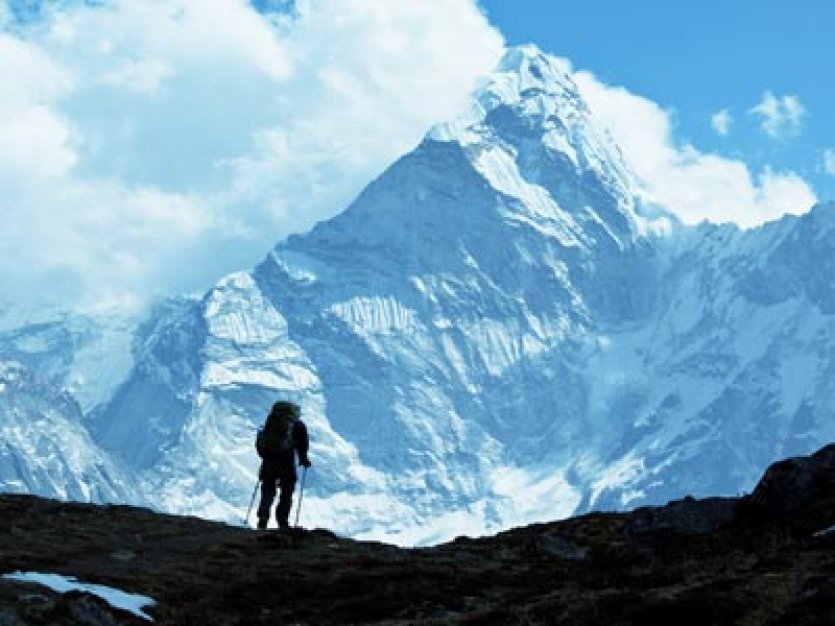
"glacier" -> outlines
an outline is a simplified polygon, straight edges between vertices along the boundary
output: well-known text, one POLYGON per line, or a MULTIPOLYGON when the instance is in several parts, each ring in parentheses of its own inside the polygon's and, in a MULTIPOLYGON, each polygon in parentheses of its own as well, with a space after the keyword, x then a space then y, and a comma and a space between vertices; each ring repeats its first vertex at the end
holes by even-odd
POLYGON ((835 368, 835 206, 829 204, 746 231, 732 225, 685 226, 665 210, 641 200, 640 186, 617 145, 597 121, 561 63, 532 46, 511 48, 459 118, 431 128, 421 143, 370 183, 344 212, 276 245, 257 267, 221 278, 204 296, 161 301, 143 321, 68 316, 46 323, 4 321, 0 328, 0 402, 5 445, 0 467, 0 488, 78 499, 149 503, 162 510, 240 523, 257 479, 254 433, 276 398, 299 401, 313 441, 301 523, 330 528, 341 534, 408 545, 433 543, 464 534, 476 535, 592 510, 619 509, 692 495, 733 495, 752 488, 763 467, 784 456, 811 452, 829 441, 835 396, 830 384, 835 368), (42 468, 23 425, 34 430, 55 467, 42 468), (56 444, 69 432, 76 439, 71 451, 56 444))

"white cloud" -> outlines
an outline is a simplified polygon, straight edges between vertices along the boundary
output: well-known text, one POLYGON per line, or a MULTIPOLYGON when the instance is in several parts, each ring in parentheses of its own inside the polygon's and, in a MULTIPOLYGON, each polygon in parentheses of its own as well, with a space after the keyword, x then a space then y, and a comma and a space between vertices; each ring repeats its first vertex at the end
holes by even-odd
MULTIPOLYGON (((4 298, 49 301, 67 306, 141 305, 150 295, 205 288, 225 272, 256 263, 275 242, 343 209, 369 179, 418 142, 430 125, 458 113, 476 78, 492 69, 502 52, 502 37, 488 24, 474 0, 422 0, 418 2, 381 2, 377 0, 299 0, 296 20, 276 26, 239 0, 122 0, 102 10, 76 5, 29 29, 0 34, 0 286, 4 298)), ((787 212, 804 211, 815 199, 807 184, 795 174, 766 170, 753 176, 744 164, 675 143, 668 113, 654 103, 581 74, 577 77, 592 105, 611 128, 652 197, 690 222, 705 218, 751 225, 787 212)), ((790 97, 776 100, 781 130, 802 119, 802 107, 790 97)), ((0 28, 10 20, 0 1, 0 28)))
POLYGON ((104 9, 69 8, 28 30, 0 33, 0 204, 3 208, 0 235, 0 287, 5 297, 19 300, 47 298, 67 306, 93 307, 113 303, 142 303, 150 294, 204 289, 225 272, 256 263, 275 242, 343 209, 367 181, 417 142, 432 123, 456 115, 477 77, 490 70, 502 52, 502 38, 486 21, 474 0, 426 0, 404 3, 373 0, 300 0, 296 20, 276 26, 239 0, 123 0, 104 9))
POLYGON ((0 184, 4 173, 13 177, 28 176, 37 179, 50 175, 61 174, 71 167, 77 158, 69 145, 70 129, 61 116, 44 104, 61 96, 72 88, 72 76, 40 50, 0 32, 0 102, 0 184))
POLYGON ((775 97, 770 91, 766 91, 763 95, 761 102, 749 110, 750 114, 760 118, 762 130, 772 138, 782 138, 794 136, 800 133, 802 121, 806 114, 805 108, 796 95, 785 95, 781 97, 775 97))
POLYGON ((589 72, 578 72, 573 75, 591 108, 609 129, 623 151, 627 161, 641 180, 648 200, 666 207, 686 223, 691 224, 706 220, 718 223, 734 222, 744 227, 755 226, 788 213, 798 214, 806 211, 817 201, 814 192, 802 178, 793 172, 777 172, 767 169, 753 175, 745 162, 699 151, 691 145, 676 142, 669 112, 650 100, 634 94, 623 88, 605 85, 589 72))
POLYGON ((835 176, 835 149, 829 149, 824 151, 823 156, 823 166, 824 172, 830 175, 835 176))
POLYGON ((711 118, 711 124, 715 131, 721 136, 726 136, 729 134, 731 126, 733 122, 733 118, 730 113, 729 109, 725 108, 714 114, 711 118))

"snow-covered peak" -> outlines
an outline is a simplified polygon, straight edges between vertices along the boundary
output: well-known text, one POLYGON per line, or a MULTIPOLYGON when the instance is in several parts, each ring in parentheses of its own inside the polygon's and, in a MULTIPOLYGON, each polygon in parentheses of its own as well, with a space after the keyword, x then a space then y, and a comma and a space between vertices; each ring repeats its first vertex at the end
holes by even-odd
POLYGON ((569 75, 565 64, 558 59, 542 52, 535 46, 527 45, 509 49, 502 58, 494 72, 478 92, 478 99, 488 112, 500 104, 512 105, 524 99, 531 99, 542 95, 570 100, 577 104, 581 101, 577 87, 569 75))
POLYGON ((451 122, 436 125, 430 132, 430 138, 441 140, 457 140, 469 144, 467 130, 475 126, 490 123, 488 119, 491 113, 503 106, 517 108, 528 117, 543 122, 553 115, 570 119, 579 115, 588 116, 588 108, 583 101, 576 85, 568 73, 565 64, 558 59, 542 52, 532 44, 510 48, 503 56, 493 73, 486 77, 474 94, 468 110, 451 122))
POLYGON ((355 536, 408 543, 436 541, 466 532, 479 533, 595 507, 624 507, 695 493, 732 493, 749 485, 773 455, 807 450, 831 432, 835 343, 835 208, 823 204, 807 214, 746 231, 733 226, 686 226, 663 242, 641 236, 654 221, 639 208, 629 170, 612 138, 599 126, 562 63, 531 46, 511 49, 473 97, 472 109, 456 121, 436 127, 417 148, 386 169, 343 213, 281 243, 255 270, 229 275, 200 300, 173 299, 157 308, 129 342, 124 332, 89 333, 100 347, 78 356, 80 332, 66 322, 15 329, 18 317, 0 307, 0 412, 11 416, 0 428, 0 487, 87 498, 120 497, 134 488, 120 477, 135 476, 135 488, 168 510, 228 519, 246 511, 259 462, 251 447, 254 433, 274 399, 292 398, 303 406, 314 462, 301 520, 355 536), (30 442, 44 432, 57 441, 84 419, 71 449, 89 449, 83 476, 114 483, 102 497, 78 479, 71 457, 48 471, 33 463, 30 442), (133 369, 108 402, 95 411, 79 383, 102 385, 93 365, 113 371, 113 353, 131 354, 133 369))
POLYGON ((505 102, 511 102, 521 98, 521 94, 534 90, 553 95, 576 95, 578 90, 568 71, 569 69, 565 62, 546 54, 532 44, 509 48, 500 61, 494 73, 487 83, 487 89, 494 88, 498 85, 513 86, 513 90, 505 91, 504 95, 508 97, 505 102))
POLYGON ((496 124, 492 114, 503 108, 513 110, 537 126, 552 128, 555 124, 562 125, 566 131, 570 125, 579 121, 588 125, 591 117, 589 110, 569 72, 565 62, 541 51, 532 44, 508 49, 492 73, 485 78, 474 93, 468 109, 456 119, 448 123, 436 125, 430 132, 430 137, 441 140, 463 139, 466 144, 466 134, 462 135, 462 130, 483 125, 490 126, 496 124))
POLYGON ((475 92, 467 110, 455 120, 433 127, 426 138, 429 142, 459 144, 476 170, 495 191, 518 200, 519 213, 515 218, 542 224, 543 218, 563 233, 559 236, 569 245, 600 238, 600 230, 622 246, 650 232, 668 230, 670 222, 665 212, 646 213, 638 202, 639 186, 619 147, 605 127, 596 120, 571 76, 566 62, 544 53, 533 45, 509 48, 495 69, 475 92))

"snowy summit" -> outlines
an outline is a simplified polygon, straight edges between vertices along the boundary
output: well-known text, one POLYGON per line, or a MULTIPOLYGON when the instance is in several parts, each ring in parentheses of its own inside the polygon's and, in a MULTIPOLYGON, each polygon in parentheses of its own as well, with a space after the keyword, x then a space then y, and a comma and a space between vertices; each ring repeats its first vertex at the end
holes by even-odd
POLYGON ((493 75, 487 77, 460 118, 434 126, 416 148, 396 161, 336 217, 279 243, 256 268, 224 277, 200 299, 169 299, 133 329, 130 365, 111 393, 91 406, 65 390, 81 364, 79 348, 113 336, 89 331, 81 343, 59 322, 46 342, 43 326, 24 326, 0 333, 2 354, 23 370, 4 370, 2 401, 13 411, 79 430, 77 448, 55 450, 46 469, 27 451, 24 439, 8 436, 0 462, 0 484, 7 490, 65 496, 79 476, 100 476, 113 490, 86 491, 92 499, 147 499, 163 510, 240 521, 258 475, 253 436, 276 397, 300 403, 311 437, 311 467, 302 523, 331 528, 340 534, 409 544, 437 542, 461 534, 480 534, 595 509, 619 509, 692 495, 729 495, 751 489, 761 467, 784 455, 809 452, 825 443, 827 408, 834 405, 828 373, 835 367, 834 245, 835 208, 828 205, 745 232, 733 226, 683 226, 660 209, 642 206, 630 166, 558 61, 527 46, 509 50, 493 75), (40 408, 35 399, 49 393, 62 398, 61 410, 40 408))

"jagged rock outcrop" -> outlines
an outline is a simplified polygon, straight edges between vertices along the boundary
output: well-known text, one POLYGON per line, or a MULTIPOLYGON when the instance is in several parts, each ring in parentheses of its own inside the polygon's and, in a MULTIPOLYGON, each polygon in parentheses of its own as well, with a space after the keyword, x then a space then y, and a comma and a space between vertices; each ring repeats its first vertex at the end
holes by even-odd
POLYGON ((752 516, 761 515, 765 518, 779 517, 805 531, 824 530, 824 526, 835 524, 835 448, 835 444, 825 447, 810 456, 790 458, 774 464, 769 468, 746 501, 746 506, 752 516))

